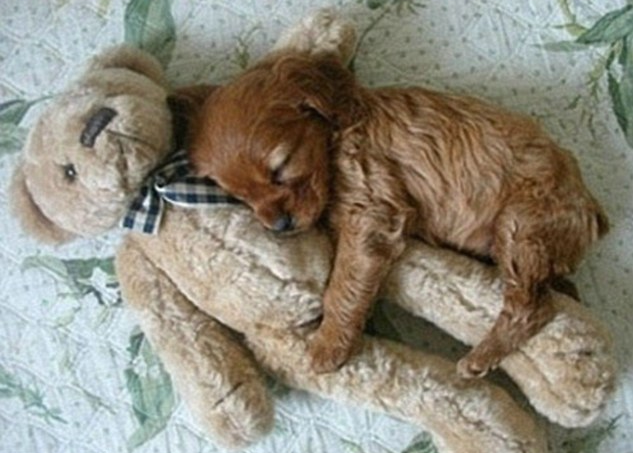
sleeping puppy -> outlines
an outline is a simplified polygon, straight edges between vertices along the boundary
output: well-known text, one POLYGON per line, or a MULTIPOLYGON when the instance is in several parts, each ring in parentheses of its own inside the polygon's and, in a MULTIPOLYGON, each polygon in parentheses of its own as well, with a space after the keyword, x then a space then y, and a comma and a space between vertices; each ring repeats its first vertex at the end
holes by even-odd
POLYGON ((324 318, 311 343, 310 358, 316 372, 328 372, 342 365, 355 349, 372 302, 393 261, 402 253, 407 235, 493 260, 501 269, 504 285, 504 306, 491 331, 459 362, 458 369, 465 377, 483 376, 506 356, 539 330, 552 316, 549 289, 555 280, 574 270, 588 246, 608 231, 608 219, 583 183, 577 163, 569 152, 557 146, 532 120, 472 98, 443 94, 420 88, 391 88, 369 89, 361 86, 339 60, 330 55, 310 56, 297 52, 277 55, 263 61, 226 86, 217 89, 205 104, 193 142, 192 159, 199 173, 215 179, 225 189, 248 204, 265 227, 278 233, 301 232, 325 218, 336 240, 336 256, 324 298, 324 318))

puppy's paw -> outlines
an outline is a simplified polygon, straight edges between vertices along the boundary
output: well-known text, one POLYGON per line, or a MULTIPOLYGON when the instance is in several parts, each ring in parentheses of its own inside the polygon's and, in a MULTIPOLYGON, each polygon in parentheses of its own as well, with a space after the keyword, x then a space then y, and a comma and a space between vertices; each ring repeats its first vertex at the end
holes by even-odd
POLYGON ((457 366, 457 371, 458 375, 464 378, 470 379, 479 378, 483 378, 490 371, 490 367, 486 364, 478 361, 468 356, 467 356, 458 361, 457 366))
POLYGON ((314 54, 325 52, 331 52, 339 55, 343 63, 347 64, 351 59, 355 51, 357 39, 356 29, 352 22, 344 19, 339 16, 334 8, 321 8, 303 19, 297 24, 284 32, 274 47, 274 50, 292 49, 300 51, 308 51, 314 54))
POLYGON ((349 358, 355 351, 360 344, 353 340, 350 336, 339 330, 329 329, 322 325, 314 335, 309 344, 308 349, 312 370, 319 374, 333 372, 339 369, 349 358))
POLYGON ((481 378, 485 376, 491 371, 496 369, 503 355, 495 353, 482 345, 478 345, 457 363, 457 372, 461 377, 470 379, 477 378, 481 378))

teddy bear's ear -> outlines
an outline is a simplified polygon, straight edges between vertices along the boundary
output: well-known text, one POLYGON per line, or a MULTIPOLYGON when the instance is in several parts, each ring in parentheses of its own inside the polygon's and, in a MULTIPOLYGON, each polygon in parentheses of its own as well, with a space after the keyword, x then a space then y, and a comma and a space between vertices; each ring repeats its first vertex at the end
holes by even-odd
POLYGON ((77 236, 57 226, 42 212, 33 199, 26 183, 23 165, 19 164, 14 172, 9 190, 9 195, 13 212, 20 222, 22 227, 26 232, 42 242, 52 244, 66 243, 77 236))
POLYGON ((141 74, 149 78, 155 82, 163 86, 167 86, 163 68, 157 59, 147 52, 127 44, 122 44, 107 49, 98 55, 92 58, 88 64, 86 74, 104 69, 113 68, 124 68, 141 74))

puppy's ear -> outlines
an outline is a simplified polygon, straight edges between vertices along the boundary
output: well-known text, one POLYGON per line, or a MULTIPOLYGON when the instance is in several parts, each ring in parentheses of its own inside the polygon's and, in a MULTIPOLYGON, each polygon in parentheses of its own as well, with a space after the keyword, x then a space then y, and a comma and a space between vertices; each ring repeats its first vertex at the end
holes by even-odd
POLYGON ((9 190, 11 205, 13 213, 19 220, 23 229, 29 234, 42 242, 52 244, 57 244, 70 241, 75 235, 59 227, 55 224, 42 212, 33 199, 26 183, 23 164, 19 164, 14 172, 9 190))
POLYGON ((310 115, 317 115, 335 127, 341 127, 345 125, 346 119, 353 115, 357 89, 353 75, 341 62, 336 55, 327 54, 317 57, 290 55, 279 60, 274 69, 277 73, 278 80, 288 89, 298 109, 310 115))
POLYGON ((217 86, 204 84, 184 87, 177 89, 166 98, 173 117, 174 136, 176 137, 178 147, 183 146, 188 142, 198 128, 200 121, 201 109, 205 102, 211 95, 216 90, 217 86))
POLYGON ((178 110, 181 114, 191 115, 196 113, 202 106, 207 99, 215 90, 218 86, 204 84, 178 88, 168 96, 168 102, 171 108, 178 110))

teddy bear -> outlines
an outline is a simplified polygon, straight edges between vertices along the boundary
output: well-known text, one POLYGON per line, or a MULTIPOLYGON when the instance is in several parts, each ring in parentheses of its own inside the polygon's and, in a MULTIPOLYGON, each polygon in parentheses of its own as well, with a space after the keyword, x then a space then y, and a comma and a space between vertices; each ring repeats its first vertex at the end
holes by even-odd
MULTIPOLYGON (((273 402, 265 384, 266 376, 322 397, 381 411, 429 430, 439 451, 458 453, 505 452, 544 452, 547 448, 542 426, 501 388, 486 380, 460 379, 453 362, 383 338, 366 335, 360 352, 335 373, 314 374, 305 351, 322 313, 321 296, 330 269, 333 250, 327 234, 317 229, 292 237, 279 238, 261 227, 247 208, 221 192, 208 180, 192 192, 177 190, 192 181, 180 171, 186 167, 186 128, 192 115, 214 88, 206 85, 171 91, 159 62, 144 51, 122 45, 95 55, 82 75, 45 110, 31 130, 10 187, 13 210, 25 231, 43 242, 56 244, 100 235, 123 224, 131 228, 118 248, 115 266, 123 295, 193 416, 217 443, 229 448, 241 448, 259 440, 274 424, 273 402), (195 207, 187 204, 191 198, 213 200, 195 207)), ((581 305, 564 294, 553 293, 557 315, 543 330, 500 364, 539 414, 566 427, 584 426, 596 419, 613 389, 615 368, 609 334, 581 305)), ((468 345, 476 343, 489 329, 501 307, 502 291, 497 269, 468 257, 411 240, 383 286, 380 296, 429 321, 468 345)), ((331 10, 320 10, 283 33, 275 49, 291 46, 312 52, 333 52, 348 62, 355 50, 355 28, 331 10)))

